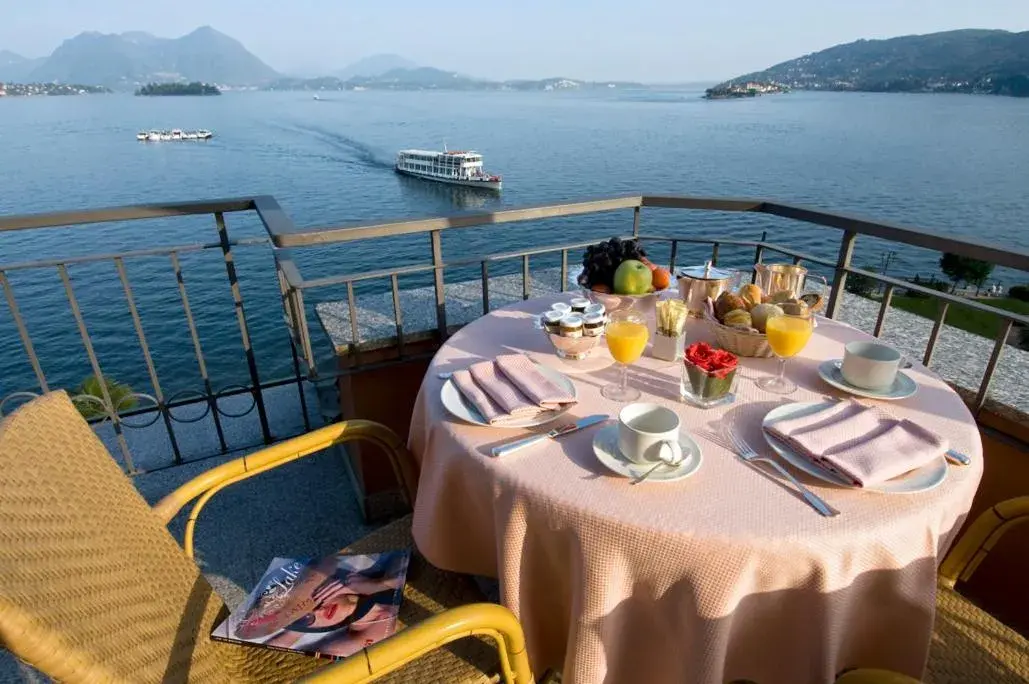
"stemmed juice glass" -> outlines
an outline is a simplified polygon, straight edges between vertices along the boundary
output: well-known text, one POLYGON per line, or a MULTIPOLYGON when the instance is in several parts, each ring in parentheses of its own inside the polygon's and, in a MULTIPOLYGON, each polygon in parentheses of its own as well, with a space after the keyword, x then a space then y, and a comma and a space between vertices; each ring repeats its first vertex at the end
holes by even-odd
POLYGON ((785 314, 769 318, 766 325, 766 332, 769 345, 779 360, 778 375, 760 378, 755 383, 766 391, 778 394, 787 394, 793 392, 797 385, 785 377, 786 361, 804 349, 813 332, 813 319, 810 314, 798 315, 785 314))
POLYGON ((640 358, 648 341, 649 333, 645 318, 639 313, 630 310, 612 312, 604 334, 608 348, 612 356, 621 366, 621 382, 603 387, 601 391, 602 396, 613 401, 624 402, 634 401, 641 396, 639 389, 628 386, 627 381, 628 366, 640 358))

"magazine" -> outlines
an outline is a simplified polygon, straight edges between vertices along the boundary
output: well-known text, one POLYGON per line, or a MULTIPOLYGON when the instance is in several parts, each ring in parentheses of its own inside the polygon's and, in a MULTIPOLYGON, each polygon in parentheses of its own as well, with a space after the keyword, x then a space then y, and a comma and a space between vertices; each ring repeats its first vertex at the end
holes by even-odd
POLYGON ((299 559, 275 558, 252 593, 228 618, 214 629, 210 637, 217 640, 302 653, 335 660, 347 657, 389 636, 394 633, 410 558, 410 550, 363 555, 337 554, 320 559, 299 559))

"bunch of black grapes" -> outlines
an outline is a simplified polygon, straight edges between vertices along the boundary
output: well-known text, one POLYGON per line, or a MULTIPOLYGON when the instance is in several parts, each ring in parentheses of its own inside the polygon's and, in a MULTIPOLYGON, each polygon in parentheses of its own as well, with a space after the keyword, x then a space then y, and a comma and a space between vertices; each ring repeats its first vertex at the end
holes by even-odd
POLYGON ((618 238, 611 238, 610 240, 587 247, 583 259, 583 273, 580 279, 580 284, 586 287, 590 287, 600 284, 612 289, 615 271, 622 262, 631 259, 637 260, 646 257, 646 253, 637 239, 627 240, 622 240, 618 238))

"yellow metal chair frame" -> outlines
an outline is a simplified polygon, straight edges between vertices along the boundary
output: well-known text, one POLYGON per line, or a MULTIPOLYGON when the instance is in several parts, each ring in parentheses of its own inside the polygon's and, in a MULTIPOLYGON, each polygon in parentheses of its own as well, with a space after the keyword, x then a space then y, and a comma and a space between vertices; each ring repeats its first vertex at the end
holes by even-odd
POLYGON ((1029 521, 1029 495, 1010 499, 997 504, 980 514, 956 543, 941 565, 939 573, 940 583, 949 588, 953 588, 958 581, 967 581, 1003 535, 1018 524, 1029 521))
MULTIPOLYGON (((502 605, 479 603, 451 609, 411 626, 341 662, 322 669, 301 681, 312 683, 361 684, 385 675, 445 644, 474 635, 488 636, 498 644, 502 674, 507 684, 530 684, 534 681, 529 665, 523 631, 514 614, 502 605)), ((213 468, 181 486, 157 503, 153 509, 166 525, 191 501, 197 499, 189 514, 184 537, 184 551, 193 559, 195 528, 200 512, 213 496, 227 487, 280 466, 337 445, 356 440, 371 442, 386 452, 407 502, 412 505, 416 494, 418 473, 413 459, 395 433, 380 424, 362 420, 352 420, 327 426, 213 468)))

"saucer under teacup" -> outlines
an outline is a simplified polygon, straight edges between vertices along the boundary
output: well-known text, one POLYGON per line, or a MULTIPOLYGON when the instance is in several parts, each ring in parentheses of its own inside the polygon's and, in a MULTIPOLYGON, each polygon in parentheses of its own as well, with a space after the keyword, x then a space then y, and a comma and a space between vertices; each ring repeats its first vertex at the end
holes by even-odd
MULTIPOLYGON (((616 474, 632 479, 639 477, 652 468, 656 464, 639 465, 630 461, 620 453, 618 446, 618 424, 614 423, 606 426, 598 431, 594 437, 593 446, 597 458, 603 465, 616 474)), ((668 466, 659 468, 647 478, 646 482, 668 482, 677 481, 688 477, 697 471, 701 464, 702 456, 700 445, 687 434, 680 432, 679 441, 684 457, 682 463, 677 466, 668 466)))
POLYGON ((841 359, 830 359, 821 363, 818 368, 819 376, 830 385, 848 393, 863 397, 888 401, 904 399, 914 395, 917 391, 917 383, 909 376, 902 371, 898 371, 895 380, 890 387, 880 390, 865 389, 852 385, 844 378, 840 369, 841 359))

